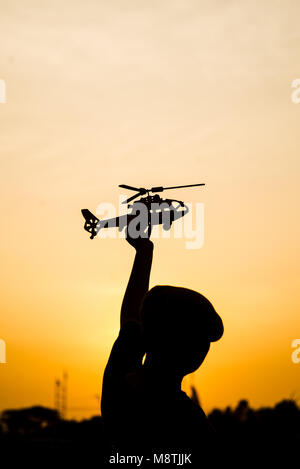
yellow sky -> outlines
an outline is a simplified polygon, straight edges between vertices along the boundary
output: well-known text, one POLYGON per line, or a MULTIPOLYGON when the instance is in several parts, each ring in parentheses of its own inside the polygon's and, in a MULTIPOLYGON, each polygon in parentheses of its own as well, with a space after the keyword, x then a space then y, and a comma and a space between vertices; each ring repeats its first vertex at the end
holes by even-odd
POLYGON ((87 207, 94 211, 100 202, 118 203, 120 192, 117 186, 122 183, 140 186, 171 185, 206 182, 206 189, 189 189, 169 192, 168 196, 205 204, 205 244, 200 250, 186 250, 183 240, 156 240, 151 284, 172 284, 193 288, 208 296, 226 324, 224 339, 213 345, 204 365, 192 378, 199 391, 205 410, 236 403, 239 398, 248 398, 253 406, 271 404, 294 393, 300 397, 299 380, 300 366, 291 362, 291 342, 300 335, 299 306, 299 146, 300 106, 291 102, 291 82, 300 76, 299 2, 264 0, 260 2, 165 0, 147 2, 112 0, 63 1, 0 0, 0 78, 6 81, 7 104, 0 104, 0 207, 1 211, 0 336, 7 344, 7 365, 0 365, 0 409, 38 404, 53 406, 53 380, 67 368, 69 376, 69 417, 87 416, 96 411, 102 373, 111 345, 118 331, 120 306, 130 270, 134 252, 120 239, 89 241, 79 209, 87 207))

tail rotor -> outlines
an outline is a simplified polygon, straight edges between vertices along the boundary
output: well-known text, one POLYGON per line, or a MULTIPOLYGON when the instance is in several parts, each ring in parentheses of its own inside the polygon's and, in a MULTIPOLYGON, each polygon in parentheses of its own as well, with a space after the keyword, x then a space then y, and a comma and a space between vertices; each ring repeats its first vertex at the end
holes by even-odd
POLYGON ((100 220, 96 217, 87 209, 82 209, 81 211, 83 216, 85 220, 84 229, 91 234, 90 239, 93 239, 97 234, 100 229, 100 220))

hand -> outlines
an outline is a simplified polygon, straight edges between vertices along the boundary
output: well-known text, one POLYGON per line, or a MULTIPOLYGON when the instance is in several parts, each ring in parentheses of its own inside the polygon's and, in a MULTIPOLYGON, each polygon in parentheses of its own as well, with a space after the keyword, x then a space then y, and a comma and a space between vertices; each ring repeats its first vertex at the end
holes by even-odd
POLYGON ((129 235, 127 227, 126 230, 126 241, 138 251, 143 251, 149 249, 153 249, 153 243, 150 239, 151 231, 151 226, 150 226, 147 231, 146 235, 148 236, 144 237, 141 237, 133 238, 129 235))

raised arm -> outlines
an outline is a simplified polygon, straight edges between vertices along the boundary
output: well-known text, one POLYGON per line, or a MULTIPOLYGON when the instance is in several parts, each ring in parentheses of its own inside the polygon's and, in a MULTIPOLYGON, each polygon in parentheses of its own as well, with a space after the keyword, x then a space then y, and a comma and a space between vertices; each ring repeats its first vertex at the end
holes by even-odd
POLYGON ((129 280, 123 300, 121 310, 121 328, 127 322, 131 321, 140 322, 140 309, 142 300, 149 288, 149 281, 151 269, 153 253, 153 242, 147 238, 139 238, 134 240, 131 238, 127 238, 127 241, 135 248, 136 252, 134 262, 129 280))

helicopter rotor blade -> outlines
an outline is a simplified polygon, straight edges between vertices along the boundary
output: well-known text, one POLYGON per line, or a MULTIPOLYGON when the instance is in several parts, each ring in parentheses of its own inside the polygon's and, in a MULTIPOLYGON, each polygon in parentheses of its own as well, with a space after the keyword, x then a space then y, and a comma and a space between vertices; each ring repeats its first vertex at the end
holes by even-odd
POLYGON ((124 184, 119 185, 120 189, 121 188, 127 189, 135 191, 140 192, 140 188, 135 188, 135 187, 124 184))
POLYGON ((140 192, 138 192, 138 193, 134 195, 122 202, 122 204, 126 204, 130 202, 141 195, 143 194, 140 192))
POLYGON ((135 188, 135 187, 124 184, 119 185, 119 187, 131 190, 138 192, 137 193, 129 198, 122 202, 122 204, 126 204, 130 202, 140 196, 150 192, 155 193, 160 192, 164 192, 162 191, 167 190, 181 188, 194 187, 198 186, 202 186, 206 185, 203 183, 199 184, 183 185, 179 186, 165 187, 160 186, 150 188, 152 189, 139 188, 135 188))
POLYGON ((186 185, 176 186, 168 187, 164 187, 163 190, 175 189, 180 188, 192 187, 199 186, 203 186, 206 184, 202 183, 200 184, 196 184, 186 185))

